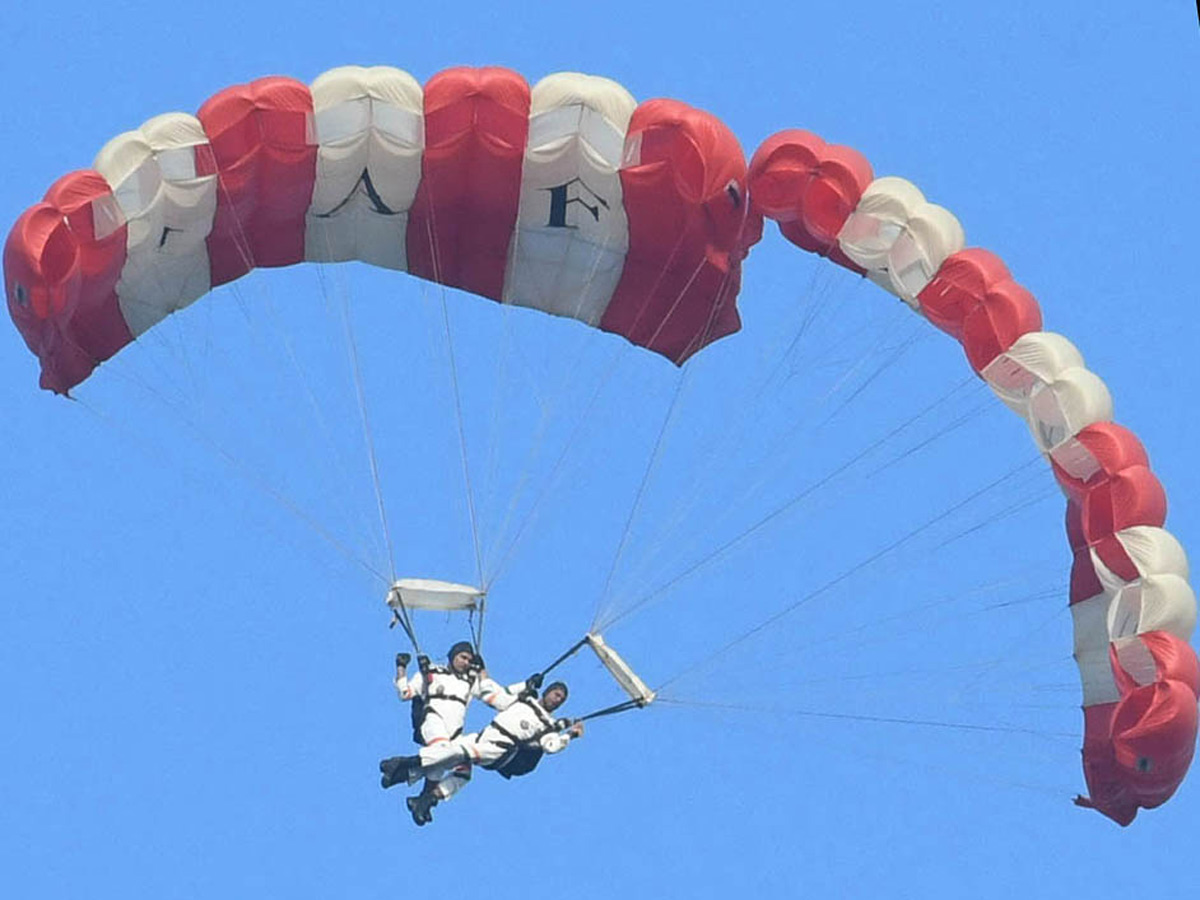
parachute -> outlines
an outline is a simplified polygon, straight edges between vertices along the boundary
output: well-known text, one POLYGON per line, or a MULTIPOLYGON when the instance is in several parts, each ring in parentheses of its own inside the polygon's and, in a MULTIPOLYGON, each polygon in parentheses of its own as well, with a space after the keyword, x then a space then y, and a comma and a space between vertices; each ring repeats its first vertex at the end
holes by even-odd
POLYGON ((1195 751, 1200 673, 1195 652, 1187 642, 1195 625, 1196 607, 1183 548, 1163 527, 1167 505, 1163 488, 1150 469, 1145 449, 1130 431, 1112 422, 1112 400, 1101 378, 1086 368, 1080 351, 1063 336, 1042 330, 1041 311, 1031 293, 1016 282, 998 256, 981 248, 966 248, 964 231, 952 213, 927 201, 917 187, 898 177, 874 178, 867 160, 850 148, 830 145, 809 132, 794 130, 773 135, 758 149, 750 165, 751 205, 779 223, 781 232, 796 245, 867 276, 960 342, 972 368, 1026 424, 1067 498, 1067 533, 1074 556, 1069 597, 1075 630, 1074 653, 1081 674, 1085 728, 1083 766, 1091 797, 1083 801, 1123 825, 1131 823, 1139 807, 1152 808, 1166 801, 1182 781, 1195 751))
MULTIPOLYGON (((453 68, 421 84, 399 68, 346 66, 326 72, 309 85, 277 75, 223 90, 192 115, 169 112, 109 141, 89 169, 65 175, 16 220, 3 249, 9 315, 41 366, 40 386, 67 395, 105 361, 170 315, 257 267, 359 260, 508 304, 529 307, 616 334, 677 364, 741 327, 736 303, 744 260, 770 217, 790 242, 870 279, 960 342, 972 369, 1027 425, 1067 499, 1067 535, 1074 558, 1069 589, 1086 724, 1082 760, 1092 805, 1122 825, 1171 797, 1186 773, 1196 744, 1200 667, 1189 643, 1196 613, 1185 552, 1164 527, 1166 496, 1137 437, 1113 421, 1109 391, 1066 338, 1043 330, 1040 306, 993 252, 968 246, 959 220, 903 178, 876 177, 864 156, 803 131, 784 131, 763 142, 747 166, 736 137, 713 116, 674 100, 637 101, 609 79, 573 73, 552 74, 533 86, 506 68, 453 68)), ((402 579, 388 595, 399 621, 407 608, 476 611, 485 601, 482 587, 402 579)), ((586 641, 637 707, 655 695, 596 633, 586 641)))
POLYGON ((255 268, 358 259, 501 301, 578 319, 681 363, 703 346, 740 328, 736 305, 741 261, 760 232, 745 200, 745 162, 735 136, 712 116, 675 101, 657 100, 638 105, 623 88, 607 79, 567 72, 549 76, 530 89, 521 76, 501 68, 451 69, 434 76, 424 88, 400 69, 348 67, 328 71, 309 85, 274 76, 219 92, 194 115, 163 114, 108 142, 89 170, 66 175, 16 221, 5 246, 6 287, 11 317, 42 366, 41 386, 63 394, 85 379, 98 364, 172 313, 255 268))

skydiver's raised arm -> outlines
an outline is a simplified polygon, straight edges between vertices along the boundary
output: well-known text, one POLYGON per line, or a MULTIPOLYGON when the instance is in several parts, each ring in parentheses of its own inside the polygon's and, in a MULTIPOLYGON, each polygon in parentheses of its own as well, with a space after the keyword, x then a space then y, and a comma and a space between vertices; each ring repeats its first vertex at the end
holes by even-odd
POLYGON ((422 691, 425 682, 424 673, 419 672, 409 679, 407 675, 407 666, 412 659, 408 653, 398 653, 396 657, 396 673, 394 679, 394 685, 400 701, 410 701, 422 691))

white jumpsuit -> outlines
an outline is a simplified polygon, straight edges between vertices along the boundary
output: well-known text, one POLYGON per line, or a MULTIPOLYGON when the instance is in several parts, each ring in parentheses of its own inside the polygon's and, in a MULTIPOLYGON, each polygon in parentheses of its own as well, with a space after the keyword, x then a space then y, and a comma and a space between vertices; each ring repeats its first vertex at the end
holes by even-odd
MULTIPOLYGON (((422 746, 420 753, 422 762, 443 759, 443 747, 460 736, 465 722, 466 709, 472 698, 477 697, 497 709, 503 709, 515 700, 515 693, 524 689, 524 682, 505 688, 489 677, 480 677, 474 673, 458 673, 447 667, 431 666, 426 673, 418 672, 409 679, 404 671, 398 672, 394 682, 399 698, 403 701, 417 701, 424 704, 424 714, 414 735, 422 746)), ((470 761, 464 761, 437 776, 430 776, 431 787, 441 799, 448 799, 471 779, 470 761)))
POLYGON ((479 732, 465 735, 455 740, 442 743, 435 747, 423 748, 420 754, 421 768, 409 772, 411 782, 423 776, 443 787, 449 779, 446 773, 473 762, 489 769, 499 768, 512 759, 521 744, 537 743, 544 752, 553 754, 565 749, 573 736, 560 728, 554 717, 535 698, 519 698, 507 692, 496 699, 504 706, 491 723, 479 732))

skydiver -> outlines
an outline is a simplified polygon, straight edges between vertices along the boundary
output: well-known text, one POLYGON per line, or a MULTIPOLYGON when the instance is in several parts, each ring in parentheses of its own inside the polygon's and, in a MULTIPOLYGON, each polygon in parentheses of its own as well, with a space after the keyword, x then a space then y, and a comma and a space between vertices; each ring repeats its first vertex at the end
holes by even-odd
MULTIPOLYGON (((517 693, 528 688, 527 681, 506 688, 491 679, 471 644, 461 640, 449 649, 446 666, 433 665, 426 656, 418 656, 418 673, 410 680, 407 675, 407 666, 412 658, 406 653, 397 654, 394 684, 400 700, 412 703, 413 740, 423 748, 422 752, 454 740, 462 734, 468 703, 475 696, 497 709, 502 709, 514 702, 517 693)), ((447 800, 471 779, 471 767, 468 761, 439 774, 425 784, 423 793, 428 792, 438 800, 447 800)))
POLYGON ((497 696, 500 711, 483 730, 421 750, 420 755, 383 759, 380 764, 382 787, 387 788, 403 782, 414 784, 423 776, 427 786, 415 797, 409 797, 407 803, 415 824, 422 825, 432 821, 431 809, 443 798, 439 785, 444 784, 448 773, 475 763, 508 778, 526 774, 535 768, 544 753, 559 753, 574 739, 583 736, 583 722, 557 718, 552 715, 565 701, 568 695, 567 684, 557 681, 547 686, 541 700, 537 698, 536 687, 528 684, 541 680, 536 675, 527 681, 527 687, 516 696, 506 692, 497 696))

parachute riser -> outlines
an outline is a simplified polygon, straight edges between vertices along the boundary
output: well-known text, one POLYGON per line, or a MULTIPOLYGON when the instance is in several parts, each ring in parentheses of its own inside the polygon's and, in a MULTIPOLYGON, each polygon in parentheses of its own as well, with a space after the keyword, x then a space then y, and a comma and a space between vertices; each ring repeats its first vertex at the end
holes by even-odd
POLYGON ((599 634, 589 633, 569 648, 539 674, 543 676, 575 654, 586 645, 592 648, 600 662, 623 690, 628 694, 630 699, 619 703, 587 714, 574 720, 580 722, 648 706, 657 696, 656 692, 649 689, 642 680, 632 669, 604 640, 599 634))
POLYGON ((544 676, 573 656, 584 646, 588 643, 588 637, 586 636, 565 651, 550 664, 541 670, 540 674, 544 676))
POLYGON ((652 698, 648 699, 631 700, 627 701, 589 713, 576 719, 576 723, 616 714, 630 710, 644 708, 652 702, 652 698))

